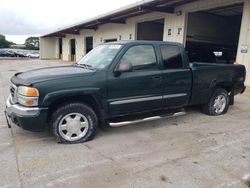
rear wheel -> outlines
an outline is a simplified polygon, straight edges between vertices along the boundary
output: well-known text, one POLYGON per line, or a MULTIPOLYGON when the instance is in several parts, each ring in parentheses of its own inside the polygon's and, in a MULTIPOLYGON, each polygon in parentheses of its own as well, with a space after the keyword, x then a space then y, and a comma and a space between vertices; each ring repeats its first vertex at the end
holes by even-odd
POLYGON ((206 104, 202 106, 202 111, 206 114, 214 116, 216 116, 224 114, 228 111, 229 105, 229 101, 230 103, 228 92, 226 90, 219 88, 218 90, 217 88, 210 99, 209 103, 206 104))
POLYGON ((52 130, 57 139, 59 143, 70 143, 68 144, 80 143, 88 141, 94 138, 96 131, 98 122, 97 117, 94 111, 88 106, 82 103, 76 102, 72 103, 68 103, 58 108, 53 114, 51 120, 51 124, 52 130))

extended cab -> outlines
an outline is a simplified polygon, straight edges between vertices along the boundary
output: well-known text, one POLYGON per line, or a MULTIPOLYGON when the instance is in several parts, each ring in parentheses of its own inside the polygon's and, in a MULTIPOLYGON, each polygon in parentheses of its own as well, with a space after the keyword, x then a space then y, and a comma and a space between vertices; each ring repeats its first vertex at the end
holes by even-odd
POLYGON ((46 126, 52 130, 59 142, 68 143, 76 143, 88 141, 94 137, 98 126, 106 127, 128 121, 136 122, 140 119, 148 120, 152 116, 167 109, 178 109, 192 105, 200 105, 205 113, 209 115, 220 115, 226 113, 230 104, 234 104, 234 95, 244 92, 244 84, 246 72, 244 65, 235 65, 200 63, 190 64, 184 48, 181 44, 165 42, 139 41, 125 41, 121 42, 109 43, 98 46, 74 65, 45 68, 15 74, 11 80, 10 95, 6 104, 6 116, 9 125, 15 124, 27 130, 37 131, 46 130, 46 126), (143 119, 145 113, 149 116, 143 119))

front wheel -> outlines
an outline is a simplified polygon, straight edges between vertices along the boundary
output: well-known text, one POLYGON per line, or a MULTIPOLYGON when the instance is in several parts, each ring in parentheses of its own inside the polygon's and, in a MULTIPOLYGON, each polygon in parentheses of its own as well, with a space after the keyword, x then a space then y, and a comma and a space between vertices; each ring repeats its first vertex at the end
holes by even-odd
POLYGON ((82 143, 90 140, 93 139, 96 133, 97 126, 98 122, 97 117, 94 111, 88 106, 82 103, 76 102, 72 103, 68 103, 58 108, 53 114, 51 118, 51 124, 52 130, 57 139, 59 143, 67 143, 71 144, 78 143, 82 143))
POLYGON ((219 88, 218 90, 217 88, 210 99, 209 103, 206 104, 202 106, 202 111, 206 114, 214 116, 216 116, 224 114, 228 111, 229 105, 229 96, 227 91, 223 89, 219 88))

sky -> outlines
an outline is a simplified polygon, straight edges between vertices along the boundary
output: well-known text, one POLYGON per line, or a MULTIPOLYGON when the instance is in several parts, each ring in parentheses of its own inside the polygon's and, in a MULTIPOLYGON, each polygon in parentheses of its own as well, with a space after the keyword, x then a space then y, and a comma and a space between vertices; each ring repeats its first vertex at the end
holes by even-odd
POLYGON ((61 28, 99 15, 122 7, 139 1, 137 0, 107 0, 103 1, 99 0, 70 0, 66 1, 60 0, 0 0, 0 34, 4 34, 7 40, 14 42, 18 44, 23 44, 26 38, 30 36, 37 36, 42 35, 61 28))

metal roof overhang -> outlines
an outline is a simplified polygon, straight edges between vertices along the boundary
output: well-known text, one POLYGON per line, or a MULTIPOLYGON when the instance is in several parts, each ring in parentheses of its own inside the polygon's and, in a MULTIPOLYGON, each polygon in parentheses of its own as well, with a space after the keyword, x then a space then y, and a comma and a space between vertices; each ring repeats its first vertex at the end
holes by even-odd
POLYGON ((126 24, 126 19, 128 18, 137 16, 153 12, 174 13, 176 7, 190 2, 197 1, 195 0, 145 0, 131 5, 103 15, 85 21, 81 23, 79 23, 54 32, 41 36, 42 37, 65 37, 66 34, 80 34, 80 30, 85 29, 90 29, 97 30, 100 25, 109 23, 122 24, 126 24))

